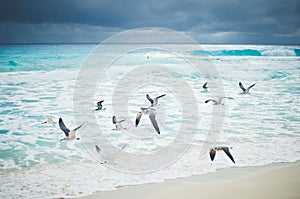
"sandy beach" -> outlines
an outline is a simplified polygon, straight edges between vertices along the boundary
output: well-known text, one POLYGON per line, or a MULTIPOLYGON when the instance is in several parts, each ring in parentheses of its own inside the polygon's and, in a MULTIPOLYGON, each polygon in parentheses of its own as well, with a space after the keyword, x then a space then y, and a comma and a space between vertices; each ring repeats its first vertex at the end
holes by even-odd
POLYGON ((168 198, 173 199, 179 199, 183 198, 196 199, 202 198, 211 199, 225 198, 236 199, 270 198, 275 199, 296 199, 300 198, 300 161, 293 163, 279 163, 263 166, 236 168, 223 169, 216 172, 171 180, 160 183, 147 184, 135 186, 120 187, 113 191, 97 192, 82 199, 92 199, 96 198, 105 199, 128 198, 132 199, 136 198, 141 199, 164 199, 168 198))

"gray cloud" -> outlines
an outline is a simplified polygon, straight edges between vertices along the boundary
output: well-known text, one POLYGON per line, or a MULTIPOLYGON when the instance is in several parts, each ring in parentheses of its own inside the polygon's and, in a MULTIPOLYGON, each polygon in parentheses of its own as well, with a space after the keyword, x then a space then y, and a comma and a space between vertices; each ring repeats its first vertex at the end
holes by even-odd
POLYGON ((71 1, 67 0, 53 0, 49 1, 31 0, 3 0, 0 9, 0 42, 61 42, 61 40, 68 42, 99 42, 117 31, 133 28, 144 27, 160 27, 169 28, 185 32, 192 36, 200 42, 227 43, 273 43, 300 44, 300 2, 297 0, 227 0, 228 1, 216 0, 207 1, 205 0, 150 0, 146 1, 134 0, 125 1, 121 0, 109 0, 105 1, 93 0, 75 0, 71 1))

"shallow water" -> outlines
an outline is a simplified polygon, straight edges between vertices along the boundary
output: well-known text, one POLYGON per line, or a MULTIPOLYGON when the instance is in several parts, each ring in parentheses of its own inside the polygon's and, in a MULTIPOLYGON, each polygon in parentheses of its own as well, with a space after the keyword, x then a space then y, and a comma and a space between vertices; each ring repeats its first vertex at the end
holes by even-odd
MULTIPOLYGON (((77 76, 94 45, 19 45, 14 46, 0 46, 0 137, 0 173, 1 177, 0 194, 1 198, 39 198, 76 197, 86 195, 96 191, 110 190, 120 186, 162 181, 168 179, 210 172, 227 167, 260 165, 278 162, 292 162, 300 159, 300 132, 299 105, 300 89, 299 84, 300 72, 299 46, 253 46, 231 45, 202 45, 202 50, 189 45, 184 53, 191 59, 210 61, 219 72, 224 88, 225 95, 235 99, 226 99, 224 106, 214 106, 210 103, 205 104, 204 100, 217 97, 212 95, 214 89, 213 78, 206 74, 198 73, 183 60, 161 51, 146 50, 134 51, 114 61, 99 80, 99 85, 93 93, 92 102, 85 104, 88 113, 83 121, 76 121, 73 101, 75 86, 78 81, 77 76), (128 115, 124 124, 128 131, 113 131, 114 126, 111 121, 114 103, 113 98, 114 90, 128 72, 141 66, 148 66, 152 64, 158 64, 177 70, 165 76, 177 82, 186 81, 195 95, 198 114, 196 130, 184 129, 184 132, 179 132, 184 110, 192 111, 190 106, 181 102, 176 89, 181 89, 181 84, 174 90, 163 81, 155 85, 143 85, 135 90, 127 101, 128 115), (179 135, 194 135, 189 147, 175 159, 156 171, 137 174, 119 171, 126 166, 142 163, 121 156, 116 159, 118 166, 107 167, 98 163, 99 159, 93 145, 98 144, 109 153, 115 150, 103 143, 98 131, 88 131, 94 128, 100 128, 105 139, 119 149, 127 143, 124 153, 133 154, 152 154, 171 145, 179 135), (136 135, 127 134, 134 124, 135 116, 140 107, 150 105, 145 96, 147 92, 153 97, 167 92, 167 96, 159 100, 157 119, 161 129, 161 135, 156 134, 147 116, 143 116, 136 135), (45 120, 44 115, 52 115, 56 122, 61 116, 68 127, 73 128, 79 124, 85 123, 78 135, 82 140, 66 142, 58 141, 65 136, 59 127, 40 124, 45 120), (233 145, 232 153, 236 161, 236 166, 222 153, 218 153, 213 163, 203 149, 203 144, 233 145), (213 114, 220 114, 224 120, 220 133, 211 130, 213 114), (255 83, 250 95, 242 95, 238 84, 241 80, 245 87, 255 83), (107 110, 95 112, 95 105, 99 98, 104 99, 103 105, 107 110), (203 91, 202 86, 207 80, 209 88, 207 92, 203 91), (211 143, 207 136, 214 136, 218 139, 211 143), (96 123, 89 122, 92 118, 96 118, 96 123)), ((157 79, 161 78, 161 72, 151 74, 157 79)), ((128 80, 128 87, 135 82, 133 78, 128 80)), ((178 153, 176 146, 170 153, 178 153)), ((118 115, 118 119, 123 119, 124 115, 118 115)), ((89 87, 90 81, 83 85, 89 87)), ((120 92, 121 97, 127 93, 120 92)))

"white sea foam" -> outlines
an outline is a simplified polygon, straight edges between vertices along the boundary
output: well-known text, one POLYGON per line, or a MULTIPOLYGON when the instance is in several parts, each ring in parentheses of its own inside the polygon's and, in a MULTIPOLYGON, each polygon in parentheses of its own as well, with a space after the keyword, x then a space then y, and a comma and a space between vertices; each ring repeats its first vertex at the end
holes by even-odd
MULTIPOLYGON (((182 106, 174 93, 161 83, 154 88, 149 85, 137 89, 128 101, 128 117, 124 126, 133 129, 136 114, 140 107, 150 105, 144 94, 149 93, 153 96, 168 93, 159 100, 161 112, 157 115, 162 134, 158 136, 154 131, 149 119, 145 115, 138 128, 141 132, 143 139, 139 140, 122 132, 110 130, 115 127, 111 121, 112 112, 112 95, 115 86, 126 72, 127 68, 113 68, 119 66, 111 66, 106 76, 99 80, 100 86, 96 88, 92 101, 86 107, 90 108, 89 113, 86 117, 86 122, 78 134, 82 138, 80 141, 60 142, 60 138, 64 137, 64 133, 57 127, 42 125, 45 114, 52 115, 56 122, 61 116, 69 128, 75 128, 82 121, 75 121, 72 102, 76 77, 80 64, 70 68, 45 70, 46 71, 35 70, 28 72, 0 72, 0 87, 2 96, 0 97, 1 111, 0 173, 1 177, 0 198, 43 198, 76 197, 86 195, 96 191, 111 190, 119 186, 157 182, 168 179, 210 172, 226 167, 260 165, 276 162, 291 162, 300 160, 300 151, 299 90, 299 60, 295 57, 277 56, 274 52, 272 56, 249 57, 245 56, 204 58, 213 62, 220 74, 223 83, 225 95, 235 99, 225 99, 225 106, 214 106, 203 102, 209 98, 219 96, 211 96, 210 89, 214 89, 214 85, 210 84, 212 78, 195 72, 192 67, 179 72, 173 77, 186 80, 194 91, 197 102, 199 122, 191 147, 176 161, 162 169, 155 172, 140 174, 131 174, 113 169, 97 162, 98 155, 94 149, 94 143, 101 145, 102 141, 99 136, 100 132, 92 131, 85 134, 86 130, 95 127, 101 128, 106 139, 119 149, 127 143, 124 153, 141 153, 150 154, 161 148, 169 145, 179 133, 190 133, 188 132, 178 132, 182 115, 182 106), (206 139, 212 123, 212 110, 217 114, 225 115, 220 135, 214 131, 209 132, 218 136, 218 144, 233 146, 232 153, 236 161, 236 166, 224 155, 220 152, 212 164, 206 151, 203 152, 203 144, 209 144, 206 139), (242 95, 238 84, 241 80, 245 86, 255 83, 250 95, 242 95), (107 110, 95 112, 96 101, 104 99, 103 107, 107 110), (202 86, 204 82, 208 82, 209 92, 202 92, 202 86), (96 118, 96 124, 89 122, 92 116, 96 118), (164 119, 160 120, 160 115, 165 115, 164 119)), ((144 53, 157 62, 162 61, 171 68, 190 67, 186 63, 176 60, 174 64, 167 55, 156 52, 142 51, 139 56, 144 53)), ((204 46, 205 50, 237 49, 275 50, 272 46, 212 46, 204 46)), ((281 52, 285 50, 290 51, 291 47, 277 47, 281 52)), ((111 152, 112 148, 108 146, 103 146, 106 152, 111 152)), ((53 65, 53 60, 51 59, 42 63, 53 65)), ((116 160, 121 165, 125 160, 121 157, 116 160)), ((130 58, 129 63, 138 55, 132 53, 130 58)), ((205 59, 199 56, 188 55, 195 59, 205 59)), ((89 88, 91 82, 86 82, 85 87, 89 88)), ((69 63, 70 59, 67 55, 65 62, 69 63)), ((19 64, 23 60, 14 60, 19 64)), ((36 56, 32 61, 37 62, 36 56)), ((119 120, 124 116, 120 115, 119 120)))

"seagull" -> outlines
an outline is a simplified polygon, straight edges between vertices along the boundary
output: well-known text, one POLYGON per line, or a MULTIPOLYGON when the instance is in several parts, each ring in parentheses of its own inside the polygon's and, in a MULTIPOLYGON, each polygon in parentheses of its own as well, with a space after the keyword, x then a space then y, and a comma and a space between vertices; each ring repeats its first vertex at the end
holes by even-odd
POLYGON ((104 101, 105 100, 100 100, 102 101, 97 102, 97 109, 94 110, 105 110, 105 108, 102 109, 102 104, 104 101))
POLYGON ((115 124, 116 128, 112 130, 120 130, 125 129, 127 128, 123 128, 121 124, 121 123, 125 121, 125 119, 118 121, 116 118, 116 116, 113 116, 112 119, 113 124, 115 124))
POLYGON ((153 100, 149 95, 148 93, 146 96, 146 97, 150 102, 152 107, 157 105, 158 103, 158 99, 165 96, 166 94, 161 95, 157 97, 156 96, 153 100))
POLYGON ((256 83, 253 84, 246 89, 245 88, 241 82, 239 82, 239 87, 243 90, 243 94, 249 94, 250 89, 254 86, 255 86, 256 83))
MULTIPOLYGON (((103 158, 104 157, 105 160, 102 162, 100 162, 100 164, 104 164, 108 163, 109 164, 114 162, 117 154, 122 151, 124 150, 127 145, 126 143, 123 147, 114 153, 109 157, 105 157, 105 155, 103 154, 101 154, 103 158)), ((97 153, 100 153, 98 154, 102 153, 102 152, 101 148, 97 145, 95 145, 95 150, 96 148, 97 153)))
POLYGON ((149 114, 149 118, 154 128, 157 132, 159 135, 160 133, 160 132, 157 122, 155 118, 155 113, 154 111, 155 109, 151 107, 147 108, 141 108, 142 111, 138 112, 136 118, 136 123, 135 121, 136 127, 137 127, 140 121, 143 114, 149 114))
POLYGON ((204 90, 207 90, 209 88, 207 86, 208 82, 205 82, 203 86, 202 86, 204 90))
POLYGON ((45 115, 45 117, 47 120, 40 124, 53 124, 51 125, 55 126, 56 122, 54 122, 51 116, 47 115, 45 115))
POLYGON ((66 127, 62 119, 63 118, 59 118, 59 126, 61 130, 65 133, 66 137, 60 140, 60 141, 67 140, 71 140, 75 139, 75 137, 78 141, 80 138, 78 138, 77 139, 75 134, 77 130, 83 126, 83 124, 82 124, 71 131, 66 127))
POLYGON ((229 150, 230 149, 233 147, 228 148, 230 147, 223 146, 219 146, 217 147, 211 148, 209 153, 210 155, 211 160, 213 161, 215 157, 217 151, 219 151, 223 150, 232 161, 234 163, 235 163, 234 159, 229 150))
POLYGON ((209 99, 204 102, 207 103, 211 101, 213 102, 213 105, 224 105, 223 100, 224 98, 231 99, 235 99, 231 97, 219 97, 218 100, 213 99, 209 99))

